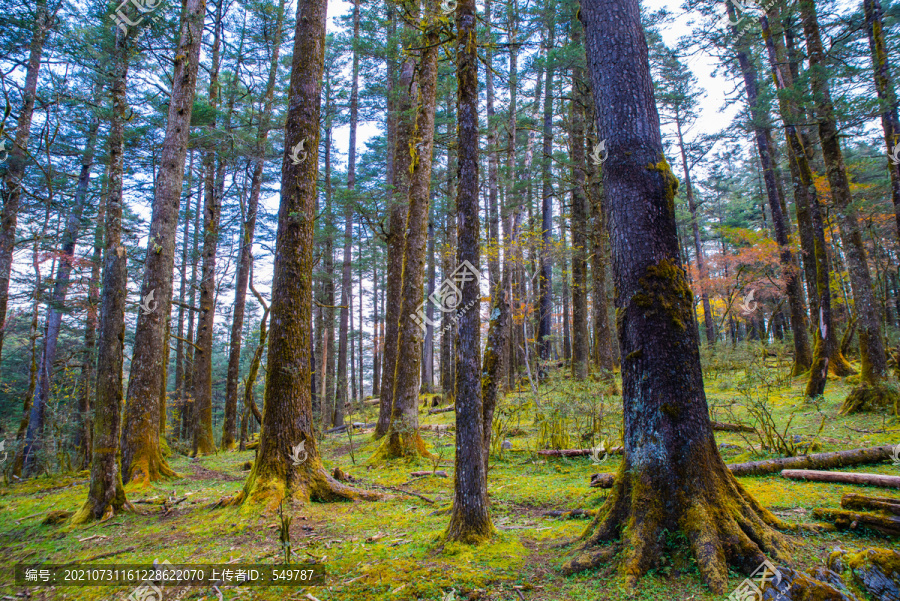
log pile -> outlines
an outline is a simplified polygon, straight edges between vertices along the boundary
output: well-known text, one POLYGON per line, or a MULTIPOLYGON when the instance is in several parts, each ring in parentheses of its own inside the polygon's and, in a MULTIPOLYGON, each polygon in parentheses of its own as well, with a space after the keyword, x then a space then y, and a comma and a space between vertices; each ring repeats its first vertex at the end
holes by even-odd
POLYGON ((878 532, 887 536, 900 536, 900 499, 884 497, 868 497, 860 494, 852 493, 843 495, 841 502, 843 510, 813 509, 813 516, 826 521, 833 522, 838 529, 855 529, 861 526, 878 532), (880 513, 874 513, 864 510, 871 510, 880 513))

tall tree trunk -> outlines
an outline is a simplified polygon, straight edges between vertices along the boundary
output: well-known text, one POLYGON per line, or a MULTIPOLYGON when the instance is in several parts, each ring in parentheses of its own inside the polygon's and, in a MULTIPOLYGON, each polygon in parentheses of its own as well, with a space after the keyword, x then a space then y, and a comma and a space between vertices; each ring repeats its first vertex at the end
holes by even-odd
POLYGON ((127 393, 122 441, 122 465, 124 480, 135 482, 148 482, 173 477, 175 473, 160 453, 159 434, 159 400, 163 371, 160 359, 163 355, 164 329, 170 309, 176 233, 188 138, 197 78, 206 0, 185 0, 181 16, 179 45, 176 51, 166 129, 156 184, 144 273, 140 296, 145 303, 152 298, 159 304, 152 312, 141 311, 138 317, 127 393))
MULTIPOLYGON (((382 379, 380 391, 379 415, 374 434, 376 440, 387 433, 393 409, 401 303, 396 301, 402 297, 402 275, 405 240, 405 230, 410 182, 411 152, 410 143, 414 129, 414 102, 418 95, 415 79, 415 60, 411 53, 406 53, 406 58, 400 66, 399 81, 393 101, 396 118, 393 135, 394 141, 393 147, 388 149, 388 154, 393 153, 391 169, 391 192, 387 241, 387 277, 386 296, 393 301, 388 303, 385 319, 384 353, 382 360, 382 379)), ((410 48, 417 40, 414 29, 407 24, 403 30, 402 43, 405 48, 410 48)))
POLYGON ((588 64, 594 86, 599 135, 606 140, 609 156, 603 167, 603 185, 608 200, 610 233, 616 290, 616 309, 622 360, 625 453, 612 492, 583 536, 581 550, 563 569, 569 572, 584 570, 611 558, 612 552, 594 546, 621 538, 626 586, 634 587, 638 578, 658 562, 665 547, 659 542, 663 531, 683 533, 698 565, 702 579, 716 595, 724 592, 727 584, 727 563, 750 569, 763 561, 765 551, 787 560, 786 543, 773 528, 782 523, 744 491, 720 457, 713 434, 703 384, 692 296, 680 257, 674 201, 678 183, 664 157, 645 40, 637 0, 583 0, 581 14, 586 29, 588 64))
POLYGON ((34 397, 25 442, 26 473, 32 469, 36 454, 40 450, 44 425, 45 410, 49 400, 58 339, 69 285, 76 243, 87 198, 87 191, 94 155, 99 121, 94 115, 89 126, 82 161, 82 165, 75 191, 73 208, 69 214, 61 239, 59 257, 53 291, 49 300, 34 397))
POLYGON ((357 388, 355 348, 355 328, 353 310, 354 306, 353 299, 353 287, 351 282, 350 293, 348 298, 349 302, 348 306, 349 318, 348 341, 348 350, 350 365, 350 394, 349 396, 350 400, 355 401, 357 397, 356 394, 357 388))
POLYGON ((900 151, 895 150, 900 141, 900 121, 896 93, 892 82, 883 26, 881 0, 864 0, 863 5, 866 18, 866 28, 873 64, 873 71, 876 90, 882 109, 881 117, 887 153, 891 158, 888 162, 891 184, 891 192, 898 232, 900 236, 900 151))
POLYGON ((108 169, 105 175, 103 202, 98 209, 94 238, 94 246, 91 262, 91 270, 88 286, 88 301, 84 340, 83 359, 79 386, 78 409, 79 418, 75 444, 78 454, 78 470, 90 469, 93 451, 93 434, 92 401, 95 391, 98 315, 100 296, 100 269, 103 258, 104 236, 105 206, 109 183, 108 169))
POLYGON ((353 12, 353 54, 350 102, 350 127, 348 157, 348 196, 346 200, 341 288, 341 301, 338 349, 338 380, 337 395, 332 423, 335 427, 343 425, 344 413, 344 405, 349 401, 347 371, 348 353, 352 353, 352 348, 348 348, 348 327, 352 289, 352 238, 356 159, 356 142, 358 118, 358 97, 359 51, 357 47, 359 39, 359 0, 355 0, 353 12))
MULTIPOLYGON (((132 52, 130 40, 117 29, 113 58, 112 105, 109 139, 109 190, 106 201, 103 280, 99 326, 96 398, 94 405, 93 448, 90 485, 86 502, 71 520, 75 524, 108 518, 128 505, 123 485, 120 449, 121 403, 123 388, 123 346, 125 331, 125 309, 127 288, 126 249, 122 243, 123 185, 124 126, 127 110, 127 85, 128 55, 132 52)), ((154 438, 158 436, 155 427, 151 433, 154 438)))
POLYGON ((259 327, 259 339, 257 347, 251 360, 244 386, 243 399, 244 412, 241 420, 239 449, 245 450, 248 437, 248 430, 249 414, 252 412, 258 424, 262 424, 262 416, 254 402, 253 389, 257 379, 259 369, 267 338, 267 320, 270 308, 252 286, 252 272, 247 281, 264 310, 259 327))
MULTIPOLYGON (((787 62, 783 44, 777 42, 769 27, 768 17, 762 15, 760 19, 770 66, 779 95, 780 112, 783 120, 794 181, 794 195, 802 242, 812 246, 809 259, 814 279, 809 282, 809 289, 815 291, 813 313, 817 326, 814 330, 813 356, 806 388, 806 396, 812 398, 823 395, 827 379, 827 370, 845 374, 843 364, 847 363, 842 354, 832 322, 831 294, 829 281, 831 268, 824 237, 824 224, 807 152, 809 141, 797 125, 803 118, 796 102, 793 98, 794 77, 791 69, 785 69, 780 66, 787 62), (804 237, 804 227, 808 230, 804 237)), ((777 23, 777 13, 770 8, 769 13, 777 23)))
MULTIPOLYGON (((333 249, 333 226, 332 201, 333 193, 331 164, 332 130, 331 112, 329 109, 325 124, 326 139, 325 144, 325 215, 324 266, 325 275, 323 279, 324 297, 323 320, 325 324, 323 347, 324 363, 322 367, 324 375, 324 383, 322 389, 323 398, 320 404, 322 432, 332 421, 336 399, 336 355, 334 326, 335 320, 334 260, 333 249)), ((325 84, 330 95, 330 81, 325 84)), ((330 98, 326 98, 327 106, 330 106, 330 98)))
POLYGON ((426 289, 426 301, 425 310, 427 319, 424 342, 421 379, 421 392, 426 393, 432 393, 434 385, 434 321, 434 305, 431 301, 431 296, 435 290, 435 262, 435 232, 433 220, 429 217, 428 228, 428 244, 426 252, 427 262, 426 289))
MULTIPOLYGON (((193 456, 210 454, 216 452, 212 422, 212 343, 215 314, 215 266, 218 237, 218 229, 221 211, 221 198, 219 194, 219 179, 224 176, 224 159, 219 153, 217 145, 213 142, 204 157, 205 182, 204 187, 204 213, 202 235, 202 264, 200 274, 200 300, 192 377, 194 405, 193 426, 193 456)), ((214 32, 208 102, 213 114, 210 125, 205 129, 210 142, 215 140, 218 129, 216 117, 219 97, 220 50, 224 16, 223 5, 224 0, 217 0, 213 25, 214 32)))
MULTIPOLYGON (((456 199, 456 187, 454 183, 454 173, 456 169, 456 157, 453 147, 447 147, 447 191, 446 195, 447 201, 445 212, 445 228, 446 236, 442 252, 442 278, 445 279, 456 270, 457 226, 455 213, 456 199)), ((444 402, 454 404, 456 391, 455 382, 455 355, 454 351, 455 331, 457 326, 455 311, 442 313, 441 328, 441 389, 444 402)), ((447 135, 451 136, 451 125, 455 120, 451 106, 448 110, 449 116, 447 127, 447 135)))
POLYGON ((707 280, 707 272, 700 234, 697 206, 694 199, 692 182, 690 176, 690 171, 687 154, 682 131, 681 114, 676 114, 677 135, 683 166, 685 187, 691 219, 694 247, 701 290, 701 298, 704 314, 704 322, 706 341, 709 346, 715 346, 716 336, 709 296, 706 290, 707 280))
POLYGON ((202 213, 203 193, 203 180, 199 177, 200 183, 197 192, 197 199, 196 206, 193 212, 194 222, 192 237, 191 264, 191 279, 188 287, 190 291, 189 302, 187 340, 191 342, 187 347, 184 359, 185 364, 184 371, 184 378, 185 398, 182 411, 181 438, 186 440, 192 432, 191 428, 194 413, 193 402, 194 393, 193 379, 195 348, 193 343, 195 339, 195 306, 197 286, 197 275, 199 263, 199 255, 198 244, 200 236, 200 218, 202 213))
POLYGON ((373 367, 372 390, 372 396, 378 399, 380 392, 380 365, 379 348, 380 344, 379 315, 379 302, 378 271, 377 267, 379 260, 379 253, 377 245, 373 247, 373 293, 372 297, 373 313, 373 367))
POLYGON ((569 141, 572 165, 572 203, 570 224, 573 250, 572 255, 572 376, 579 381, 587 378, 588 364, 587 293, 587 230, 589 223, 587 205, 585 163, 584 102, 589 97, 585 90, 585 73, 580 50, 582 46, 582 26, 574 19, 571 25, 572 44, 579 53, 572 69, 572 98, 570 102, 570 118, 569 141))
POLYGON ((433 152, 438 62, 438 54, 440 43, 437 1, 426 4, 424 19, 425 30, 422 37, 422 48, 417 68, 418 76, 414 123, 408 139, 408 148, 413 155, 408 200, 408 213, 405 230, 406 236, 401 277, 402 291, 398 321, 398 340, 394 383, 393 406, 387 439, 379 451, 388 457, 428 455, 418 430, 419 377, 421 369, 423 333, 420 321, 414 318, 421 305, 428 226, 431 173, 433 152))
MULTIPOLYGON (((615 332, 610 322, 607 289, 607 266, 610 262, 608 240, 606 228, 606 208, 604 204, 604 194, 602 188, 602 175, 598 166, 592 161, 588 163, 588 193, 591 219, 589 227, 591 243, 593 346, 592 353, 592 364, 609 382, 614 382, 613 376, 616 360, 614 345, 615 332)), ((590 123, 587 141, 591 149, 597 144, 594 122, 594 95, 591 93, 590 123)))
MULTIPOLYGON (((776 240, 780 248, 780 261, 785 277, 785 286, 790 308, 794 345, 794 359, 791 374, 797 376, 808 371, 812 362, 812 351, 810 347, 806 329, 806 308, 799 278, 799 267, 791 250, 787 227, 783 210, 784 202, 777 182, 780 179, 775 161, 769 124, 768 107, 760 105, 757 71, 749 57, 746 36, 738 33, 736 27, 731 26, 732 34, 737 40, 737 55, 744 81, 748 104, 752 117, 752 124, 763 175, 776 240)), ((736 21, 735 10, 732 4, 726 3, 731 22, 736 21)))
POLYGON ((322 464, 316 441, 311 400, 311 320, 314 224, 317 192, 321 89, 325 54, 326 0, 300 0, 297 8, 284 153, 282 161, 282 182, 272 290, 268 359, 263 418, 257 457, 241 493, 233 499, 232 503, 265 503, 267 511, 273 511, 283 499, 328 501, 340 498, 379 498, 377 494, 353 489, 331 478, 322 464), (293 150, 301 147, 306 151, 299 162, 291 158, 293 150))
POLYGON ((360 245, 358 272, 359 291, 358 312, 359 317, 357 343, 358 341, 358 366, 359 370, 357 399, 362 400, 364 397, 364 389, 363 344, 364 332, 363 311, 364 298, 363 287, 363 265, 362 246, 360 245))
MULTIPOLYGON (((479 303, 480 287, 471 283, 461 288, 461 307, 472 305, 471 310, 463 311, 458 320, 458 346, 456 354, 456 443, 454 498, 446 538, 451 541, 475 544, 488 540, 494 532, 489 509, 484 454, 485 428, 491 428, 484 421, 481 376, 482 370, 480 344, 481 317, 479 303)), ((480 265, 478 191, 479 185, 478 68, 475 0, 459 0, 455 15, 457 32, 456 53, 458 132, 458 170, 457 211, 458 241, 457 262, 461 265, 466 261, 475 266, 480 265)))
POLYGON ((549 49, 553 48, 555 40, 555 25, 556 13, 555 2, 551 1, 545 8, 545 17, 548 22, 546 64, 544 91, 543 122, 542 192, 541 248, 540 255, 540 289, 538 342, 540 358, 545 361, 551 358, 550 337, 552 333, 552 264, 550 255, 552 251, 552 200, 553 192, 551 178, 553 139, 552 131, 553 113, 553 83, 554 67, 549 49))
POLYGON ((2 356, 2 347, 5 334, 9 289, 15 244, 17 221, 31 125, 34 109, 39 70, 45 41, 55 22, 55 16, 49 13, 46 0, 37 0, 34 27, 30 44, 24 84, 22 91, 22 106, 18 116, 14 144, 7 157, 5 173, 0 170, 0 198, 2 202, 0 213, 0 356, 2 356))
POLYGON ((277 76, 284 23, 285 1, 280 0, 278 6, 274 23, 271 26, 272 44, 268 78, 256 138, 254 163, 249 200, 243 216, 241 235, 240 257, 235 282, 235 297, 231 330, 226 384, 225 417, 222 440, 223 449, 233 448, 241 352, 241 334, 243 330, 248 278, 261 188, 266 146, 274 103, 274 93, 277 76))
POLYGON ((175 393, 180 413, 183 422, 187 406, 185 398, 185 360, 184 327, 186 286, 188 281, 187 272, 188 249, 190 239, 191 211, 193 196, 193 170, 194 152, 191 151, 188 163, 187 187, 187 196, 184 211, 183 239, 180 275, 178 318, 176 354, 175 393))
POLYGON ((493 55, 494 43, 492 29, 492 0, 485 0, 484 7, 484 21, 488 34, 488 38, 485 48, 486 112, 487 124, 487 137, 488 171, 487 175, 488 191, 487 199, 488 205, 487 243, 488 253, 489 286, 492 295, 499 290, 497 286, 501 277, 500 265, 499 226, 500 213, 498 205, 499 165, 499 157, 497 127, 495 115, 495 97, 493 55))
POLYGON ((800 9, 807 45, 810 68, 810 79, 817 115, 819 135, 833 202, 836 209, 843 248, 847 262, 856 315, 861 364, 860 387, 851 392, 851 396, 862 395, 884 396, 896 398, 898 394, 880 386, 886 374, 886 355, 881 335, 882 321, 875 302, 865 249, 851 192, 841 149, 834 110, 829 91, 824 51, 820 37, 815 6, 810 0, 800 0, 800 9))

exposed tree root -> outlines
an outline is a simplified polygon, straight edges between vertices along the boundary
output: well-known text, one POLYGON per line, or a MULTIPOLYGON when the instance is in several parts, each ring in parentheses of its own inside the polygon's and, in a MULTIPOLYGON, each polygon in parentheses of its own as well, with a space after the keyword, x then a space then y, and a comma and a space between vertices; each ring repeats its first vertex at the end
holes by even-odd
POLYGON ((384 499, 384 494, 355 488, 340 482, 327 473, 320 460, 311 457, 300 466, 294 466, 289 463, 269 463, 265 470, 254 465, 242 491, 233 497, 220 500, 217 506, 242 506, 247 509, 264 504, 264 512, 273 512, 283 500, 288 498, 302 502, 318 501, 325 502, 346 500, 351 501, 367 500, 372 501, 384 499))
POLYGON ((872 385, 862 384, 852 390, 841 406, 840 414, 845 415, 861 412, 878 412, 892 408, 895 415, 900 415, 900 393, 892 387, 882 384, 872 385))
POLYGON ((672 484, 661 489, 659 476, 627 472, 623 462, 610 495, 584 534, 577 555, 564 565, 563 572, 572 573, 606 562, 618 551, 618 547, 595 549, 604 543, 619 542, 624 551, 622 564, 627 586, 633 587, 640 576, 656 565, 663 551, 665 531, 683 533, 698 564, 703 581, 716 593, 723 593, 727 584, 727 566, 731 565, 749 574, 766 559, 766 554, 780 561, 788 560, 787 540, 776 529, 789 529, 787 525, 753 499, 730 473, 717 454, 709 454, 704 462, 701 457, 684 465, 682 478, 672 474, 665 481, 672 484))

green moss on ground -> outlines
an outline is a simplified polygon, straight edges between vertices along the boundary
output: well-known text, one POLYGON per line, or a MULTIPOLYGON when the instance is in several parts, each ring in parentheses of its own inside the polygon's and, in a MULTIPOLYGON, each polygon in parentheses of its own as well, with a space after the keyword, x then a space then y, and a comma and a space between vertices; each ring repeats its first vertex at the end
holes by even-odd
MULTIPOLYGON (((320 446, 328 472, 338 467, 361 481, 353 484, 366 489, 366 482, 409 489, 435 502, 395 493, 383 502, 284 504, 292 518, 291 537, 298 561, 320 558, 328 565, 328 586, 308 589, 320 601, 440 600, 452 589, 458 599, 515 600, 519 589, 526 599, 611 601, 625 598, 624 579, 615 564, 565 578, 558 572, 589 520, 545 517, 547 510, 598 509, 608 492, 587 487, 591 473, 617 471, 621 456, 611 455, 597 466, 589 457, 555 459, 533 454, 539 435, 535 407, 528 385, 500 400, 497 410, 500 440, 510 439, 514 447, 493 457, 488 481, 492 515, 498 533, 490 543, 476 547, 441 544, 453 491, 453 432, 421 430, 428 448, 441 457, 437 466, 429 462, 369 461, 379 445, 365 432, 353 433, 353 464, 348 433, 327 436, 320 446), (410 478, 411 470, 447 470, 449 477, 410 478)), ((96 563, 146 563, 156 559, 176 563, 275 562, 281 551, 276 514, 246 513, 237 508, 212 509, 214 502, 240 492, 247 474, 242 465, 254 459, 254 451, 228 451, 194 460, 174 452, 169 464, 184 477, 138 489, 126 487, 129 499, 142 513, 124 513, 101 525, 41 524, 51 511, 77 511, 86 499, 87 472, 43 477, 0 487, 0 555, 8 560, 0 573, 0 598, 23 592, 11 586, 10 565, 20 561, 66 563, 134 546, 133 550, 96 563), (188 499, 172 507, 170 500, 188 499)), ((817 408, 803 398, 804 380, 786 378, 791 362, 779 354, 764 367, 773 376, 767 399, 774 422, 782 427, 793 417, 789 433, 814 439, 825 416, 817 441, 823 451, 900 443, 900 424, 879 413, 840 414, 840 406, 852 386, 832 378, 817 408)), ((621 441, 621 397, 608 395, 608 383, 569 381, 565 366, 552 374, 540 390, 543 418, 553 405, 572 407, 567 423, 572 445, 588 448, 606 437, 614 447, 621 441)), ((835 484, 792 481, 773 476, 740 478, 741 483, 761 504, 789 523, 807 522, 814 507, 838 509, 846 491, 885 497, 884 489, 835 484)), ((752 352, 731 351, 724 345, 704 358, 707 391, 713 420, 751 422, 743 383, 750 372, 745 363, 752 352)), ((633 600, 686 599, 709 601, 721 599, 702 585, 695 565, 686 554, 676 554, 639 581, 633 600)), ((833 548, 891 547, 893 543, 866 533, 844 532, 792 533, 794 567, 802 571, 823 565, 833 548)), ((753 435, 717 431, 716 438, 726 463, 773 457, 753 435)), ((130 588, 61 588, 37 590, 31 598, 85 600, 123 599, 130 588)), ((225 598, 270 600, 301 599, 308 590, 292 588, 225 589, 225 598)), ((453 412, 430 415, 422 408, 421 424, 455 424, 453 412)), ((182 600, 217 599, 212 590, 189 589, 182 600)), ((896 474, 897 468, 887 463, 864 467, 866 472, 896 474)), ((375 407, 353 419, 373 424, 375 407)), ((731 573, 729 591, 737 587, 745 575, 731 573)))

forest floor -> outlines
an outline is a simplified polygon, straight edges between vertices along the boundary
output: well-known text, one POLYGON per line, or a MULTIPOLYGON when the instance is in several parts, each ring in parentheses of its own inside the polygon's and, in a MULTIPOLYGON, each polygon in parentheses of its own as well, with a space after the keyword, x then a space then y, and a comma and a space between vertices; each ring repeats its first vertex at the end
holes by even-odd
MULTIPOLYGON (((346 432, 326 436, 321 446, 327 468, 337 467, 368 483, 407 488, 433 501, 397 493, 381 502, 296 504, 286 512, 293 516, 291 538, 297 562, 314 558, 327 564, 327 585, 312 587, 221 587, 221 597, 211 588, 184 588, 166 591, 164 599, 249 600, 317 599, 321 601, 406 600, 600 601, 621 599, 681 601, 723 599, 701 584, 696 566, 684 549, 674 548, 669 563, 650 572, 629 597, 615 565, 567 578, 558 570, 589 521, 544 516, 548 510, 597 509, 607 492, 588 487, 591 473, 615 471, 621 456, 610 456, 598 466, 590 457, 548 458, 530 452, 546 445, 586 449, 605 437, 615 446, 621 423, 621 398, 600 382, 575 383, 557 372, 538 393, 539 409, 527 381, 519 392, 508 394, 498 409, 495 438, 512 442, 512 448, 492 455, 489 488, 493 521, 499 532, 491 543, 475 548, 440 544, 453 491, 453 432, 422 431, 429 448, 442 459, 437 467, 430 461, 368 464, 377 445, 368 431, 354 433, 351 443, 346 432), (451 476, 411 479, 410 472, 438 467, 451 476)), ((130 501, 189 497, 167 513, 158 504, 137 504, 142 514, 124 513, 106 523, 75 527, 41 524, 50 510, 77 510, 87 495, 87 472, 41 477, 0 489, 0 599, 127 599, 134 587, 12 587, 14 562, 75 563, 105 553, 120 552, 95 564, 146 564, 155 560, 177 563, 278 563, 281 552, 277 515, 246 514, 238 508, 214 509, 212 503, 241 489, 246 474, 241 465, 253 459, 254 452, 223 452, 195 460, 175 453, 169 463, 184 477, 142 489, 127 489, 130 501)), ((789 380, 785 357, 756 358, 725 348, 704 358, 706 385, 713 420, 752 424, 768 415, 789 441, 800 440, 801 452, 819 433, 812 450, 829 451, 900 443, 900 422, 877 414, 839 415, 840 404, 852 387, 852 379, 832 379, 819 406, 802 400, 803 380, 789 380)), ((739 478, 743 485, 765 506, 789 522, 810 522, 813 507, 838 508, 844 492, 899 497, 896 491, 859 486, 789 481, 776 475, 739 478)), ((896 547, 898 543, 865 531, 792 535, 794 567, 804 570, 823 565, 832 548, 896 547)), ((716 432, 726 464, 772 457, 754 435, 716 432)), ((421 424, 454 424, 453 412, 430 415, 422 408, 421 424)), ((887 462, 848 470, 899 475, 900 469, 887 462)), ((374 422, 373 410, 349 416, 354 421, 374 422)), ((732 572, 729 590, 737 588, 745 576, 732 572)))

